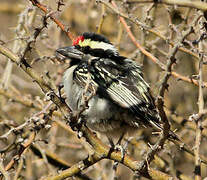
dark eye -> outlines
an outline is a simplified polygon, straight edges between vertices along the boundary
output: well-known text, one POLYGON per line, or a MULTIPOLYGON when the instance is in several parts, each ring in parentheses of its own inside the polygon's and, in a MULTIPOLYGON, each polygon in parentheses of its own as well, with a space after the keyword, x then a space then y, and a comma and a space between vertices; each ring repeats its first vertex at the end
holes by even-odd
POLYGON ((81 48, 80 45, 75 45, 75 47, 76 49, 80 49, 81 48))
POLYGON ((87 54, 88 54, 88 53, 90 49, 90 47, 88 46, 84 46, 86 47, 80 47, 81 51, 82 51, 87 54))

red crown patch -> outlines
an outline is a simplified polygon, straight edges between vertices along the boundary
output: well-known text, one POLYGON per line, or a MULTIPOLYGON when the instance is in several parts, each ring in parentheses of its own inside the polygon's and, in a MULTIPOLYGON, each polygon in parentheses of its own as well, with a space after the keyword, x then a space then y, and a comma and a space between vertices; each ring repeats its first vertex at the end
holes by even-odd
POLYGON ((82 41, 80 42, 84 41, 84 36, 79 36, 74 40, 72 45, 74 46, 79 44, 79 41, 82 41))

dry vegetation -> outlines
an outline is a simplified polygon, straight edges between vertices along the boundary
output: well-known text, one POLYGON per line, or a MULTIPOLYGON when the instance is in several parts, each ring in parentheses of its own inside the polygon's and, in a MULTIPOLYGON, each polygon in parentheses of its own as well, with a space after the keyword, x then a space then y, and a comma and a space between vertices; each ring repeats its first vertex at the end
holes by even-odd
POLYGON ((101 1, 73 0, 68 1, 58 0, 44 1, 30 0, 0 0, 0 7, 0 140, 0 179, 28 180, 43 179, 47 180, 68 179, 147 179, 180 179, 184 180, 197 179, 204 179, 207 175, 207 125, 205 103, 207 96, 207 45, 206 41, 207 19, 207 3, 198 1, 182 0, 183 1, 171 0, 155 1, 149 0, 101 1), (60 93, 64 96, 63 90, 59 91, 58 88, 61 83, 64 70, 68 67, 68 63, 60 63, 55 57, 54 53, 57 48, 69 45, 74 37, 88 31, 97 32, 107 36, 119 49, 122 55, 129 57, 142 64, 145 78, 150 84, 161 116, 164 123, 164 131, 160 133, 154 133, 152 129, 139 129, 134 137, 123 141, 123 145, 127 145, 127 153, 123 160, 119 151, 110 151, 109 143, 100 141, 103 137, 97 136, 84 126, 71 129, 70 124, 77 120, 77 114, 71 113, 70 110, 60 98, 60 93), (183 142, 171 142, 166 139, 170 124, 170 129, 174 130, 183 142))

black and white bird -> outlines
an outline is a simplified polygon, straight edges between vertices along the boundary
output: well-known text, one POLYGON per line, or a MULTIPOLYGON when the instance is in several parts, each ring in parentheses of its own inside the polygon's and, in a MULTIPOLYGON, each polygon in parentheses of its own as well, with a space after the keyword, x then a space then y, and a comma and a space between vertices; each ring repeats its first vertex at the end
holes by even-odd
POLYGON ((60 48, 56 52, 66 58, 71 59, 70 66, 66 71, 63 78, 64 88, 67 97, 66 102, 72 110, 77 111, 83 103, 83 94, 85 93, 86 85, 88 86, 87 94, 92 93, 95 89, 95 93, 88 102, 88 106, 81 115, 81 120, 86 123, 87 126, 96 131, 104 133, 108 135, 116 133, 117 135, 133 131, 141 126, 148 127, 154 127, 158 129, 162 129, 160 117, 158 113, 152 96, 150 92, 149 84, 144 80, 141 67, 134 61, 120 55, 118 51, 112 43, 105 37, 99 34, 85 32, 82 36, 80 36, 74 41, 72 46, 60 48))

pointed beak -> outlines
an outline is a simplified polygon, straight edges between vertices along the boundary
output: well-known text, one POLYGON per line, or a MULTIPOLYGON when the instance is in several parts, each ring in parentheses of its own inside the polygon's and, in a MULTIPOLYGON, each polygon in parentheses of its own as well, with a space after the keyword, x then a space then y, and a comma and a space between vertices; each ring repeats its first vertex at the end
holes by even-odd
POLYGON ((61 59, 64 58, 64 59, 66 58, 73 59, 77 59, 81 60, 83 57, 84 55, 85 54, 80 51, 74 46, 68 46, 70 47, 65 47, 57 49, 56 52, 56 56, 61 59))

